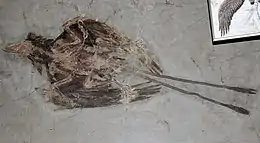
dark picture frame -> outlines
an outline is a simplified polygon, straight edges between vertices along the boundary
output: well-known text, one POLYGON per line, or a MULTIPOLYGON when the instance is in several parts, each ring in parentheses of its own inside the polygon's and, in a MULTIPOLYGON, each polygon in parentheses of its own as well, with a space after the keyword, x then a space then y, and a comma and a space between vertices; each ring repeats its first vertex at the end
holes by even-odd
MULTIPOLYGON (((256 17, 259 18, 259 23, 256 24, 259 29, 257 28, 252 28, 247 31, 246 27, 252 26, 252 21, 255 22, 253 18, 252 19, 252 15, 248 21, 247 16, 255 14, 254 17, 259 12, 260 14, 260 3, 256 0, 207 0, 209 19, 210 30, 211 36, 211 41, 213 45, 241 42, 256 40, 260 39, 260 17, 256 17), (236 10, 232 9, 229 8, 230 4, 231 1, 237 2, 239 1, 240 6, 236 10), (242 22, 236 23, 234 23, 240 20, 241 18, 241 21, 246 21, 246 23, 249 25, 245 25, 244 26, 242 22), (253 11, 256 5, 257 8, 259 3, 259 9, 256 9, 258 11, 253 11), (229 5, 228 5, 223 2, 226 2, 229 1, 229 5), (232 30, 233 33, 230 34, 228 33, 232 30), (248 9, 253 10, 251 11, 245 11, 248 9), (220 32, 224 32, 224 36, 220 34, 223 34, 220 32), (256 1, 252 4, 251 1, 256 1), (229 14, 233 13, 233 17, 232 15, 229 14), (236 28, 238 32, 236 32, 236 28), (243 29, 244 31, 240 30, 243 29), (251 19, 251 24, 250 22, 251 19)), ((236 5, 239 3, 235 3, 236 5)))

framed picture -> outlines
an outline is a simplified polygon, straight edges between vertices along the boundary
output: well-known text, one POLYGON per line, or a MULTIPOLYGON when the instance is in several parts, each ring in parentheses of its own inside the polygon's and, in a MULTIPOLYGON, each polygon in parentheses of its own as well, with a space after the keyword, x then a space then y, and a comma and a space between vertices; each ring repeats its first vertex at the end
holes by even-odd
POLYGON ((208 2, 208 6, 210 22, 210 26, 212 41, 213 45, 220 44, 235 42, 239 42, 260 39, 260 0, 207 0, 208 2))

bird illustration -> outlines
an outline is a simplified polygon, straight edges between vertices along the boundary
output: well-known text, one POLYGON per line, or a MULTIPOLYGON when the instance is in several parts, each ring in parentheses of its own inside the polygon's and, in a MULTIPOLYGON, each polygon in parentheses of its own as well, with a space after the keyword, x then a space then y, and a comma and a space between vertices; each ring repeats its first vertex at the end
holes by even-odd
MULTIPOLYGON (((245 0, 224 0, 224 1, 220 6, 218 14, 219 24, 219 31, 221 32, 221 36, 222 36, 226 35, 230 28, 231 22, 234 15, 241 7, 244 4, 245 0)), ((249 0, 250 4, 253 5, 254 5, 255 1, 257 1, 257 0, 249 0)), ((260 2, 260 0, 258 0, 258 2, 260 2)))

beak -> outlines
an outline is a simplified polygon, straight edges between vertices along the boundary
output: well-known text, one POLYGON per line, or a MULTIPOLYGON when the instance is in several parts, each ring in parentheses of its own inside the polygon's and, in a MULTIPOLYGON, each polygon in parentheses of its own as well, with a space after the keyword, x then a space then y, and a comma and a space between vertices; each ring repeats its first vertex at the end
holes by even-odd
POLYGON ((14 53, 26 55, 30 53, 31 45, 32 44, 27 42, 29 41, 24 41, 14 44, 8 46, 3 49, 3 51, 7 52, 8 53, 14 53))
POLYGON ((3 51, 10 53, 17 53, 19 48, 21 45, 20 43, 15 43, 17 44, 13 44, 8 46, 3 49, 3 51))

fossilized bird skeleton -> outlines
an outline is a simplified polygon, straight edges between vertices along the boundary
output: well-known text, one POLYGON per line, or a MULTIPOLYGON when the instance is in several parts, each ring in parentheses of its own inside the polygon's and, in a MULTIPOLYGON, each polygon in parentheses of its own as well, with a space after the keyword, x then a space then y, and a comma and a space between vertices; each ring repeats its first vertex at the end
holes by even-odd
POLYGON ((59 105, 63 108, 88 108, 103 107, 138 101, 151 98, 154 95, 161 92, 162 86, 172 89, 181 93, 197 97, 207 101, 230 109, 238 113, 246 115, 250 115, 250 111, 244 108, 221 102, 207 97, 195 92, 185 90, 174 86, 169 83, 159 80, 168 80, 200 85, 231 90, 238 92, 249 94, 256 94, 257 90, 255 89, 214 84, 210 83, 190 80, 165 75, 156 57, 141 43, 134 42, 129 38, 120 33, 114 28, 102 22, 80 16, 70 19, 63 24, 64 31, 58 37, 51 39, 32 33, 28 33, 27 38, 17 43, 7 46, 4 51, 10 53, 15 53, 30 60, 33 66, 38 70, 40 74, 47 74, 47 78, 50 84, 50 90, 54 91, 47 95, 52 103, 59 105))
MULTIPOLYGON (((231 23, 231 21, 234 15, 241 7, 244 4, 245 0, 224 0, 224 1, 220 6, 218 14, 219 24, 219 31, 221 32, 221 36, 224 36, 229 31, 231 23)), ((255 2, 256 1, 260 2, 260 0, 249 0, 249 1, 252 6, 255 2)))

